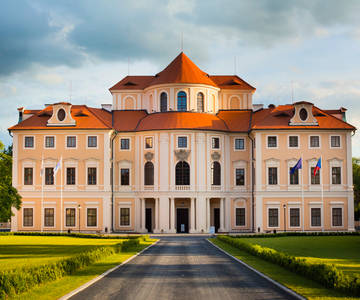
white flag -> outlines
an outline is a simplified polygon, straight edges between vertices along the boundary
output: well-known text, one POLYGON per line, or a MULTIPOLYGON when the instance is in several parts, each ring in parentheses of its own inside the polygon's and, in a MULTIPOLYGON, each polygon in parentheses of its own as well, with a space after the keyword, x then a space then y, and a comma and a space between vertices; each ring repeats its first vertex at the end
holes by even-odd
POLYGON ((60 160, 57 164, 54 169, 54 177, 58 171, 61 167, 61 158, 60 160))

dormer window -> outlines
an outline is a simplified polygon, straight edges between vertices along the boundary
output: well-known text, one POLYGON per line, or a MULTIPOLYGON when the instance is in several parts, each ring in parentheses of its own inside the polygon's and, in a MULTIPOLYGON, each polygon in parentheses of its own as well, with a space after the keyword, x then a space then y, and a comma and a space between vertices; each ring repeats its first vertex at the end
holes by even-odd
POLYGON ((59 121, 63 121, 65 118, 65 110, 63 109, 59 109, 57 115, 59 121))
POLYGON ((307 110, 304 108, 302 108, 299 113, 300 118, 302 121, 306 121, 306 120, 308 116, 307 110))

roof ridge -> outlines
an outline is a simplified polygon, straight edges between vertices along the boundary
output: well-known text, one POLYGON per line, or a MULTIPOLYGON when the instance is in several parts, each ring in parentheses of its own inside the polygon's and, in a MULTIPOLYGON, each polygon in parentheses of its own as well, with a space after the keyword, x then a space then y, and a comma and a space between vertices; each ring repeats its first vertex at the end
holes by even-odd
POLYGON ((98 112, 95 112, 92 110, 97 108, 88 107, 87 105, 84 105, 84 107, 98 119, 101 123, 107 127, 112 129, 112 126, 110 126, 107 124, 106 123, 97 113, 98 112))

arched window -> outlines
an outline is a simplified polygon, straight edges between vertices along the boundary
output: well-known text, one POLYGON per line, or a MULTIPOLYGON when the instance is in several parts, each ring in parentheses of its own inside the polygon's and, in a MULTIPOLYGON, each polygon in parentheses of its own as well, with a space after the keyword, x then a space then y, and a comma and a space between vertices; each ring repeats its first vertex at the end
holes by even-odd
POLYGON ((197 111, 200 112, 204 112, 204 97, 203 93, 199 92, 197 95, 197 111))
POLYGON ((219 162, 215 161, 212 165, 212 185, 221 185, 221 166, 219 162))
POLYGON ((182 91, 178 93, 177 98, 177 110, 180 111, 186 111, 187 109, 187 100, 186 93, 183 91, 182 91))
POLYGON ((176 164, 176 185, 190 185, 190 167, 188 163, 184 161, 181 161, 176 164))
POLYGON ((160 111, 162 112, 166 112, 167 110, 167 94, 164 92, 162 92, 160 96, 160 111))
POLYGON ((144 181, 145 185, 154 185, 154 166, 152 162, 146 162, 144 168, 144 181))

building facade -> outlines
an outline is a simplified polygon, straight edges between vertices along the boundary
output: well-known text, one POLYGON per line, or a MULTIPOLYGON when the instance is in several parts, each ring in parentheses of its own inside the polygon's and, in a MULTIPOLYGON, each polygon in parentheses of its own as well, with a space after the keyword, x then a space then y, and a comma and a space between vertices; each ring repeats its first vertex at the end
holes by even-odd
POLYGON ((183 52, 162 71, 154 76, 127 76, 111 88, 113 103, 97 108, 63 102, 47 105, 43 110, 27 110, 19 107, 19 123, 9 128, 13 138, 13 184, 23 197, 22 207, 11 220, 12 231, 58 231, 164 233, 188 232, 193 233, 208 233, 213 226, 217 232, 322 231, 354 231, 351 137, 356 129, 345 121, 345 109, 323 110, 306 101, 264 108, 252 103, 253 87, 237 76, 212 76, 199 69, 183 52), (300 159, 302 163, 300 169, 290 172, 300 159), (321 167, 315 174, 314 170, 320 159, 321 167))

